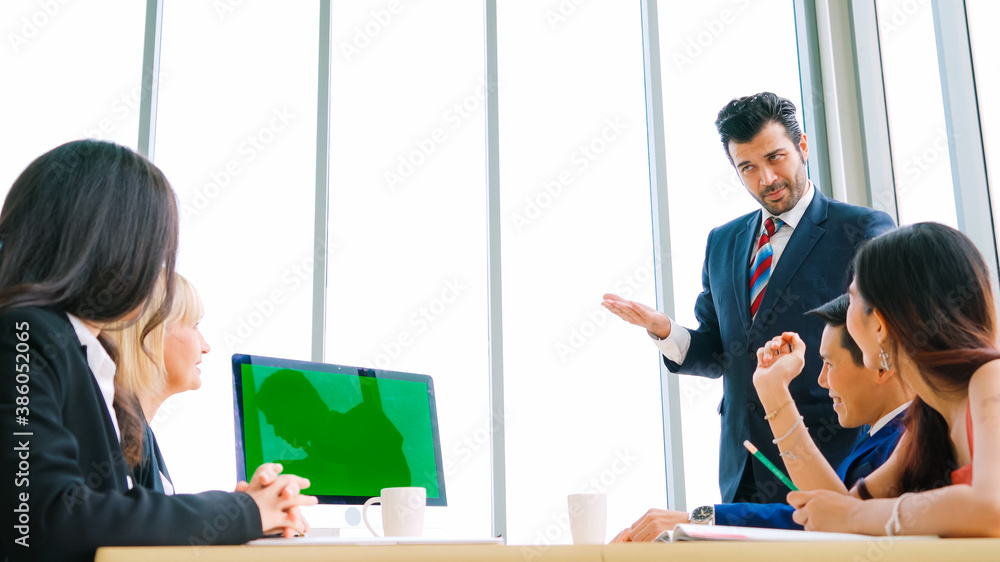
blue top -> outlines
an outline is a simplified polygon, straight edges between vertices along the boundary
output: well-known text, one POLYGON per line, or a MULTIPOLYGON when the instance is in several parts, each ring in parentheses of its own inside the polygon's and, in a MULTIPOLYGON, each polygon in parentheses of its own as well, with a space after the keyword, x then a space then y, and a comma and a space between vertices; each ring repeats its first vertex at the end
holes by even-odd
MULTIPOLYGON (((865 432, 856 444, 854 448, 837 469, 837 474, 850 489, 858 480, 868 475, 885 462, 893 452, 903 432, 903 412, 897 415, 871 437, 865 432)), ((803 527, 792 520, 794 509, 791 505, 775 503, 767 504, 731 503, 715 505, 715 514, 716 524, 723 525, 786 529, 802 529, 803 527)))

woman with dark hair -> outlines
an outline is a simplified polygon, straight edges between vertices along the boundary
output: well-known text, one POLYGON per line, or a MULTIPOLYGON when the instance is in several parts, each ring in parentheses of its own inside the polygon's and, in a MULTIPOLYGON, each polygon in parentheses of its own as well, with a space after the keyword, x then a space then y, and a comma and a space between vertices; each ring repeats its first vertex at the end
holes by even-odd
POLYGON ((15 180, 0 214, 0 373, 0 425, 5 438, 0 457, 0 514, 0 557, 18 559, 92 560, 97 547, 104 545, 237 544, 261 536, 265 530, 305 529, 296 507, 316 501, 297 492, 309 482, 292 476, 258 472, 244 493, 207 492, 202 494, 167 496, 132 484, 128 467, 142 452, 143 425, 135 396, 121 389, 115 380, 117 349, 102 331, 107 324, 138 317, 161 274, 167 280, 165 293, 145 330, 151 330, 164 320, 172 307, 178 220, 175 196, 163 174, 147 160, 129 149, 111 143, 90 140, 67 143, 37 158, 15 180))
POLYGON ((1000 393, 1000 353, 993 297, 987 265, 969 238, 957 230, 935 223, 921 223, 900 228, 874 239, 860 249, 854 260, 855 278, 849 289, 851 301, 846 326, 862 350, 865 364, 871 368, 893 366, 917 395, 905 418, 906 431, 899 447, 885 464, 855 486, 847 496, 828 491, 792 492, 787 499, 797 510, 793 518, 807 529, 890 535, 939 535, 945 537, 1000 537, 1000 393))

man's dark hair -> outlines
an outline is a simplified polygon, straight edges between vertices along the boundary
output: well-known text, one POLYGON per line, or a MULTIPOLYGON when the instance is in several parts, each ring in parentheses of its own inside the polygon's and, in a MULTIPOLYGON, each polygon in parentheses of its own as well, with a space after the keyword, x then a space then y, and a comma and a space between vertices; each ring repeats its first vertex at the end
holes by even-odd
POLYGON ((796 118, 796 108, 791 101, 769 92, 763 92, 756 95, 733 99, 719 112, 715 124, 720 135, 724 151, 731 164, 735 165, 729 151, 730 140, 740 144, 749 142, 766 126, 771 123, 780 123, 798 151, 802 132, 796 118))
POLYGON ((863 366, 863 354, 859 347, 846 328, 847 313, 849 305, 849 299, 848 295, 844 294, 827 303, 806 313, 812 315, 822 318, 827 325, 836 328, 841 328, 841 345, 850 353, 852 360, 856 366, 863 366))

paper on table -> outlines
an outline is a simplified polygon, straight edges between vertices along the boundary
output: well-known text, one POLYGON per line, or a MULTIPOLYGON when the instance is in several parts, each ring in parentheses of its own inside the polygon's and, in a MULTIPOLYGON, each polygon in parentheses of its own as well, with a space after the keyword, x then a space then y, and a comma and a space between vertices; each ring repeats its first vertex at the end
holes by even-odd
MULTIPOLYGON (((821 532, 730 526, 702 525, 693 524, 679 524, 675 528, 670 539, 658 538, 661 542, 696 541, 708 540, 713 541, 750 541, 801 542, 814 541, 821 542, 868 541, 879 538, 886 538, 858 534, 821 532)), ((935 536, 913 536, 911 537, 896 537, 891 540, 939 538, 935 536)))

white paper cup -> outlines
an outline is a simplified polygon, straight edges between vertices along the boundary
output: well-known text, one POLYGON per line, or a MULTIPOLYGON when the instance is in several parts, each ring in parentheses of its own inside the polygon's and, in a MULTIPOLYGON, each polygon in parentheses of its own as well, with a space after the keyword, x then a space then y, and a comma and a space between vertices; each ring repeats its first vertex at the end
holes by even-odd
POLYGON ((602 493, 585 493, 568 495, 568 509, 571 532, 574 544, 604 544, 606 536, 607 506, 607 495, 602 493))
POLYGON ((366 526, 374 536, 380 536, 368 521, 367 512, 370 506, 376 503, 380 503, 382 507, 382 519, 385 536, 408 537, 418 537, 422 535, 426 502, 426 489, 422 487, 397 487, 381 489, 381 497, 371 498, 365 502, 362 512, 362 517, 366 526))

